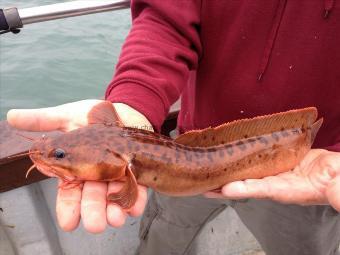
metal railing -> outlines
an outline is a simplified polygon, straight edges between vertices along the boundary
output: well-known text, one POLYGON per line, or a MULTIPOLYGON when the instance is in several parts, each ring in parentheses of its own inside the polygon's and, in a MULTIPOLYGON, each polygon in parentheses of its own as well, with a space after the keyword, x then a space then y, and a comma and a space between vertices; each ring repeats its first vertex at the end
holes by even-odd
MULTIPOLYGON (((22 27, 29 24, 77 16, 117 10, 128 8, 130 7, 130 0, 110 0, 96 1, 74 1, 30 8, 18 9, 15 7, 0 9, 0 34, 11 32, 15 33, 19 32, 22 27)), ((26 131, 19 131, 9 126, 6 121, 0 121, 0 193, 6 191, 48 178, 36 172, 26 178, 25 173, 28 167, 32 164, 28 156, 9 158, 9 156, 20 154, 27 151, 31 145, 29 141, 23 142, 19 134, 26 131)), ((162 133, 167 136, 170 131, 174 129, 176 125, 176 120, 178 112, 178 108, 173 108, 167 119, 162 127, 162 133)), ((40 136, 40 133, 30 134, 31 137, 35 135, 40 136)))
POLYGON ((23 26, 29 24, 48 21, 52 20, 97 13, 125 9, 130 7, 130 0, 111 0, 95 1, 75 1, 28 8, 18 9, 15 7, 0 9, 0 34, 8 32, 18 33, 23 26))

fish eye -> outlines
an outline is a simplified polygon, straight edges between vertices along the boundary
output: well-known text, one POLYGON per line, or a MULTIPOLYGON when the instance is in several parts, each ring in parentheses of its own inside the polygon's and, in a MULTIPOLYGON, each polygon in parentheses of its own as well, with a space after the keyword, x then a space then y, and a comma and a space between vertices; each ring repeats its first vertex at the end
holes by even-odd
POLYGON ((56 159, 60 159, 64 158, 66 154, 64 150, 59 148, 57 148, 54 152, 54 156, 56 159))

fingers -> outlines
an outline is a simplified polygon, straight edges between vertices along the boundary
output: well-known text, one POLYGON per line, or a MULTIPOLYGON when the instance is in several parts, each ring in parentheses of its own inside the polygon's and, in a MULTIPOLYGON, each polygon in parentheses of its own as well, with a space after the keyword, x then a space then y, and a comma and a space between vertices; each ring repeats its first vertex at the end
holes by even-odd
POLYGON ((291 171, 275 176, 266 177, 262 179, 250 179, 243 181, 238 181, 227 184, 222 189, 222 194, 229 199, 244 199, 248 198, 263 199, 270 199, 281 203, 298 204, 302 205, 319 204, 324 204, 323 199, 306 178, 291 171))
POLYGON ((147 188, 143 186, 139 185, 138 186, 138 197, 136 202, 134 206, 128 211, 129 215, 134 216, 132 217, 137 217, 142 215, 144 211, 147 201, 147 188))
MULTIPOLYGON (((56 205, 56 211, 58 223, 61 228, 65 231, 71 231, 75 229, 78 225, 80 220, 80 205, 82 189, 81 185, 69 189, 59 188, 58 189, 56 205)), ((59 180, 59 184, 63 184, 61 180, 59 180)))
MULTIPOLYGON (((117 205, 113 203, 108 203, 107 208, 107 221, 111 226, 116 227, 121 227, 125 222, 128 214, 134 217, 138 217, 139 216, 143 213, 147 200, 147 191, 146 187, 139 185, 138 186, 138 196, 137 200, 135 204, 132 208, 127 211, 125 211, 117 205)), ((109 185, 108 189, 108 193, 111 193, 116 192, 120 190, 123 184, 120 182, 110 182, 109 185)))
MULTIPOLYGON (((82 219, 84 227, 88 232, 95 233, 99 233, 105 230, 107 223, 114 227, 120 227, 124 225, 128 214, 134 217, 140 216, 143 212, 147 201, 147 191, 146 187, 138 185, 139 194, 135 205, 130 210, 125 211, 117 205, 112 203, 107 203, 106 197, 108 193, 115 192, 122 188, 122 183, 118 182, 113 182, 109 183, 109 187, 105 182, 86 181, 84 186, 80 185, 69 188, 62 185, 59 185, 57 199, 56 212, 57 210, 57 219, 60 227, 65 231, 71 231, 77 228, 81 217, 82 219)), ((58 181, 62 184, 64 182, 58 181)))
POLYGON ((226 198, 223 194, 219 192, 210 191, 205 193, 204 192, 204 196, 208 198, 224 199, 223 198, 225 199, 226 198))
MULTIPOLYGON (((126 220, 127 216, 127 215, 123 210, 123 209, 116 204, 112 203, 108 203, 107 208, 107 221, 111 226, 115 227, 119 227, 123 226, 126 220)), ((122 188, 123 184, 124 183, 116 182, 110 182, 109 185, 108 189, 108 193, 116 192, 120 190, 122 188)))
POLYGON ((242 181, 238 181, 232 182, 223 186, 221 190, 217 192, 213 191, 211 191, 204 193, 204 196, 208 198, 227 199, 234 199, 257 198, 268 198, 270 195, 268 191, 268 188, 265 189, 263 188, 267 186, 265 181, 263 179, 259 180, 251 179, 247 179, 249 180, 242 181))
POLYGON ((89 99, 69 103, 53 107, 37 109, 16 109, 10 110, 7 114, 7 119, 9 124, 19 129, 30 131, 54 131, 52 130, 70 131, 77 128, 85 126, 88 124, 88 116, 95 106, 97 106, 104 102, 103 100, 89 99))
POLYGON ((255 198, 266 198, 269 196, 268 192, 268 188, 264 189, 265 186, 267 186, 266 182, 263 182, 263 180, 247 180, 245 181, 238 181, 230 183, 226 185, 222 188, 222 193, 225 197, 233 199, 255 198))
POLYGON ((268 191, 268 188, 265 189, 266 185, 266 181, 261 180, 257 180, 250 179, 243 181, 237 181, 227 184, 223 186, 220 192, 215 192, 213 191, 207 192, 203 195, 208 198, 227 199, 234 199, 257 198, 269 198, 270 195, 268 191))
POLYGON ((263 199, 271 199, 283 203, 295 203, 297 199, 300 199, 300 196, 297 196, 300 191, 305 189, 306 193, 307 190, 304 184, 304 181, 296 177, 294 173, 290 172, 276 176, 272 176, 266 177, 262 179, 250 179, 243 181, 238 181, 230 183, 222 187, 222 193, 226 198, 233 199, 244 199, 248 198, 263 199))
POLYGON ((82 194, 81 209, 81 214, 82 220, 84 227, 88 232, 95 233, 100 233, 104 231, 106 227, 107 223, 106 216, 106 206, 107 184, 103 182, 86 181, 84 185, 82 194))
POLYGON ((7 114, 7 119, 10 125, 16 128, 25 130, 30 131, 48 131, 62 129, 64 121, 64 114, 56 107, 49 107, 51 108, 31 109, 16 109, 10 110, 7 114))

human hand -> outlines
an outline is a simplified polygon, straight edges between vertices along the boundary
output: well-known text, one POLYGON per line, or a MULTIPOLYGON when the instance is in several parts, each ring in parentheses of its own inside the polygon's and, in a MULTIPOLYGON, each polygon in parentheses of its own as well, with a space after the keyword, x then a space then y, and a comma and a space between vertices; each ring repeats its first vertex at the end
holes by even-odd
MULTIPOLYGON (((119 227, 123 225, 128 215, 136 217, 142 214, 146 205, 147 197, 146 187, 138 186, 139 193, 136 204, 132 208, 127 211, 112 203, 107 203, 106 194, 118 191, 121 187, 122 183, 116 182, 104 182, 86 181, 79 186, 65 189, 59 187, 63 185, 58 185, 58 189, 56 205, 56 210, 59 226, 65 231, 71 231, 77 228, 81 217, 84 226, 86 230, 92 233, 99 233, 103 231, 108 224, 114 227, 119 227)), ((32 131, 50 131, 54 130, 69 131, 85 126, 89 124, 89 114, 95 108, 98 110, 108 104, 103 104, 104 100, 83 100, 53 107, 37 109, 30 109, 10 110, 7 115, 7 119, 10 125, 20 129, 32 131)), ((147 119, 141 114, 125 104, 114 104, 117 112, 123 124, 127 126, 131 125, 136 126, 151 126, 147 119)), ((63 182, 60 179, 59 183, 63 182)))
POLYGON ((327 151, 322 149, 312 149, 300 163, 300 164, 291 171, 272 176, 266 177, 262 179, 250 179, 242 181, 238 181, 227 184, 223 186, 220 193, 212 192, 207 192, 205 196, 211 198, 246 199, 246 198, 265 199, 269 199, 284 203, 307 205, 312 205, 329 204, 338 211, 340 212, 340 153, 327 151))

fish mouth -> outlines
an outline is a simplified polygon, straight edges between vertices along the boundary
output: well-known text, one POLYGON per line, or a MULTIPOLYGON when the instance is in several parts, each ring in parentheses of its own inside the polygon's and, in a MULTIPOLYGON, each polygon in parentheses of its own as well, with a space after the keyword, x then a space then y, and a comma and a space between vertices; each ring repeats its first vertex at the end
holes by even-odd
POLYGON ((77 177, 73 176, 69 176, 64 174, 61 174, 63 169, 62 168, 48 165, 42 161, 38 160, 35 159, 33 162, 37 169, 43 174, 49 177, 56 177, 68 182, 75 181, 77 177))

